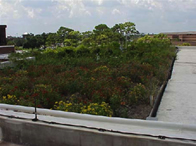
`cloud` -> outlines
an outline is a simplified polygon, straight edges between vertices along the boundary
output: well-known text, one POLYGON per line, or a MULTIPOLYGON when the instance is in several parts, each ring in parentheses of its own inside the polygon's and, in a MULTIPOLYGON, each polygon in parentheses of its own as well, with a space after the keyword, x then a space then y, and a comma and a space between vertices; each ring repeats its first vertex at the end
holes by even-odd
POLYGON ((91 14, 85 7, 85 5, 84 5, 82 0, 55 0, 57 3, 56 7, 55 5, 55 9, 54 13, 57 12, 59 19, 61 16, 65 17, 66 14, 66 17, 68 14, 69 18, 78 17, 84 15, 91 15, 91 14), (65 15, 63 16, 64 13, 65 15))
POLYGON ((117 23, 122 23, 128 21, 134 22, 139 30, 139 31, 144 32, 159 32, 171 30, 182 30, 188 29, 195 30, 195 26, 196 0, 0 0, 0 23, 8 25, 7 33, 13 34, 27 32, 39 33, 52 31, 56 31, 60 26, 64 26, 83 31, 88 30, 92 30, 94 26, 99 24, 104 23, 111 27, 117 23))
POLYGON ((95 2, 99 5, 101 5, 102 4, 104 0, 90 0, 94 2, 95 2))
POLYGON ((21 0, 20 2, 24 7, 33 8, 40 8, 44 9, 45 8, 52 7, 57 4, 55 3, 57 2, 50 0, 21 0))
POLYGON ((119 10, 115 8, 115 9, 112 10, 112 13, 113 15, 117 14, 121 14, 121 12, 119 10))

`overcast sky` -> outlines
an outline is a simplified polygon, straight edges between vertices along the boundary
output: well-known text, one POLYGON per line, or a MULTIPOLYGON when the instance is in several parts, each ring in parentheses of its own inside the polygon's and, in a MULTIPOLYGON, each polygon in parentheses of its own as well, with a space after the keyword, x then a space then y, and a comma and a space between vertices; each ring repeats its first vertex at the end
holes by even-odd
POLYGON ((7 25, 7 35, 17 36, 21 36, 25 32, 37 34, 52 32, 56 32, 59 28, 61 26, 72 28, 72 29, 81 31, 93 30, 94 26, 101 24, 106 24, 111 27, 118 23, 123 23, 129 21, 135 23, 136 27, 139 32, 148 33, 155 33, 177 31, 196 31, 196 0, 0 0, 0 25, 7 25))

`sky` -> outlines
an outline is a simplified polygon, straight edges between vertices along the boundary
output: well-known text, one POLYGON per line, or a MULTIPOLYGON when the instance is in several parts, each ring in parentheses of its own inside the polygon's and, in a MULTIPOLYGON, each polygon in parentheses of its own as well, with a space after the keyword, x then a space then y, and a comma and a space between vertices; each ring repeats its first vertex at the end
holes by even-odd
POLYGON ((127 22, 131 22, 135 23, 137 30, 142 33, 150 33, 173 32, 192 31, 196 31, 196 0, 0 0, 0 25, 7 25, 7 35, 18 36, 22 36, 22 34, 26 32, 36 34, 55 32, 62 26, 74 29, 81 32, 88 31, 92 31, 94 27, 100 24, 107 24, 110 28, 116 24, 127 22))

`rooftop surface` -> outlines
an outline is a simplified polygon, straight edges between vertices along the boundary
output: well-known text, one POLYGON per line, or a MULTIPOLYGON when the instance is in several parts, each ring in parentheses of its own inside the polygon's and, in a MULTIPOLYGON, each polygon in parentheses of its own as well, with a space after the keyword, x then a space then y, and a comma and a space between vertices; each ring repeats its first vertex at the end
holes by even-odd
POLYGON ((177 60, 175 61, 171 80, 169 81, 162 99, 157 115, 158 120, 161 121, 177 123, 188 124, 194 124, 196 125, 196 76, 196 47, 180 47, 177 56, 177 60))
MULTIPOLYGON (((82 114, 72 113, 65 112, 45 109, 37 109, 38 113, 38 122, 33 122, 32 120, 35 116, 33 107, 15 106, 17 105, 0 104, 0 119, 6 123, 12 123, 12 129, 22 132, 20 127, 24 127, 24 125, 34 124, 34 126, 38 125, 42 125, 42 130, 46 126, 62 128, 67 126, 74 131, 74 129, 79 129, 84 131, 89 130, 96 129, 102 129, 108 131, 106 132, 114 133, 120 137, 122 134, 135 134, 143 136, 153 137, 164 136, 174 140, 175 141, 181 139, 186 141, 187 143, 196 144, 196 95, 195 97, 196 89, 196 77, 196 47, 180 47, 179 51, 177 55, 177 59, 174 65, 172 77, 168 84, 166 89, 160 106, 157 115, 158 121, 142 120, 133 119, 115 118, 82 114), (20 125, 18 129, 15 124, 20 125)), ((24 134, 28 129, 23 129, 24 134)), ((8 132, 9 134, 9 129, 4 133, 8 132)), ((91 132, 96 134, 96 131, 91 132)), ((31 137, 34 134, 30 133, 31 137)))

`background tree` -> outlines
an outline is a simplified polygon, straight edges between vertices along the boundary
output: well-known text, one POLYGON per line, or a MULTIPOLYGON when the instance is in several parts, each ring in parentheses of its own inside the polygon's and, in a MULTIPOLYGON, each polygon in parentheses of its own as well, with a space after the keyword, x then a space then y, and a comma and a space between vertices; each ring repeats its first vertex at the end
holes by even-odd
POLYGON ((58 30, 57 33, 57 37, 56 35, 57 39, 56 38, 57 43, 63 43, 64 41, 72 30, 73 31, 75 30, 65 27, 61 26, 58 30))
POLYGON ((132 41, 134 37, 132 37, 136 35, 140 33, 136 30, 135 25, 134 23, 130 22, 126 22, 124 23, 116 24, 116 25, 112 27, 112 31, 118 33, 118 36, 121 44, 123 44, 124 42, 126 49, 127 47, 127 43, 131 41, 131 39, 132 41))
POLYGON ((91 31, 85 31, 87 32, 83 32, 81 35, 81 37, 82 41, 81 39, 82 42, 81 43, 86 46, 88 46, 92 45, 93 36, 93 32, 91 31))
POLYGON ((70 33, 68 34, 66 39, 64 41, 65 45, 68 46, 72 46, 77 47, 81 41, 81 39, 82 37, 80 32, 78 31, 70 31, 72 32, 68 32, 70 33))
POLYGON ((55 33, 49 33, 47 38, 46 41, 46 45, 49 46, 55 46, 57 37, 57 34, 55 33))
POLYGON ((104 31, 108 29, 111 29, 105 24, 100 24, 96 26, 95 27, 94 31, 93 29, 94 33, 98 33, 98 34, 103 32, 104 31))
POLYGON ((10 45, 16 45, 14 46, 19 47, 23 46, 24 42, 24 39, 20 37, 13 37, 9 36, 8 38, 7 36, 7 44, 10 45))

